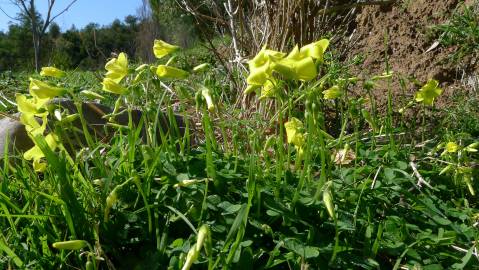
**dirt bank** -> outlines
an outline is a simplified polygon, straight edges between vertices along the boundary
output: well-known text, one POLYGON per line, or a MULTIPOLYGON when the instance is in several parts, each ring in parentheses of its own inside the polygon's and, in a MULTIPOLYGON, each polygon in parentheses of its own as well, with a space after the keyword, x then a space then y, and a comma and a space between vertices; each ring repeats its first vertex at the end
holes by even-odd
MULTIPOLYGON (((439 80, 445 91, 444 95, 449 96, 457 89, 462 87, 460 80, 466 73, 478 73, 476 67, 471 67, 470 58, 458 63, 454 63, 448 58, 454 51, 455 47, 434 46, 436 41, 431 31, 432 26, 445 23, 449 20, 455 9, 459 7, 461 1, 455 0, 442 0, 438 1, 422 0, 403 0, 387 6, 368 6, 361 9, 356 17, 354 30, 352 36, 356 43, 353 50, 349 51, 347 58, 352 59, 358 55, 363 57, 364 61, 353 71, 365 77, 383 73, 386 68, 385 51, 387 55, 390 67, 396 74, 397 78, 392 85, 394 92, 411 96, 418 88, 410 82, 413 77, 422 83, 432 78, 439 80), (402 85, 398 82, 401 78, 406 83, 402 85)), ((379 97, 383 93, 383 89, 377 89, 379 97)))

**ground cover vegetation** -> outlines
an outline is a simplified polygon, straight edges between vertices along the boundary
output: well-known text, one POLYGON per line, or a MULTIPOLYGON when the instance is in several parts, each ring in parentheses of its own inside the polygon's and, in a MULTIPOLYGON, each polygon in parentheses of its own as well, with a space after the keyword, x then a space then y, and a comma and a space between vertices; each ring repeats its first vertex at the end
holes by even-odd
MULTIPOLYGON (((340 54, 344 47, 336 46, 332 34, 300 41, 300 30, 286 45, 261 46, 251 55, 244 70, 232 44, 232 62, 207 63, 193 50, 184 50, 172 43, 152 39, 149 49, 155 60, 147 63, 134 61, 128 50, 106 58, 101 72, 81 72, 45 67, 40 74, 3 72, 0 78, 0 112, 18 112, 36 146, 24 153, 2 153, 0 197, 0 263, 3 268, 54 269, 345 269, 477 269, 479 259, 477 249, 479 218, 477 194, 479 173, 477 95, 458 94, 454 96, 462 106, 435 106, 444 96, 443 84, 434 78, 415 82, 415 93, 410 96, 400 95, 392 86, 403 78, 389 67, 387 54, 383 58, 384 70, 367 78, 351 73, 358 61, 343 62, 340 54), (115 134, 107 139, 92 136, 84 124, 81 129, 86 138, 84 147, 75 151, 67 151, 73 118, 82 120, 82 114, 67 115, 63 108, 46 106, 54 97, 67 97, 80 106, 82 100, 96 100, 114 107, 112 115, 140 108, 144 113, 139 125, 133 123, 123 126, 112 121, 106 126, 115 134), (168 115, 170 129, 166 132, 157 128, 160 111, 168 115), (187 131, 182 135, 173 117, 179 114, 186 118, 187 131), (385 85, 385 106, 376 102, 375 89, 385 85)), ((226 5, 211 15, 229 17, 234 9, 226 5)), ((230 32, 229 38, 220 40, 241 44, 241 35, 230 32)), ((438 26, 439 36, 451 36, 451 27, 438 26)), ((473 15, 461 16, 456 18, 469 18, 471 23, 453 24, 457 27, 473 26, 473 15)), ((474 47, 461 41, 462 48, 474 47)))

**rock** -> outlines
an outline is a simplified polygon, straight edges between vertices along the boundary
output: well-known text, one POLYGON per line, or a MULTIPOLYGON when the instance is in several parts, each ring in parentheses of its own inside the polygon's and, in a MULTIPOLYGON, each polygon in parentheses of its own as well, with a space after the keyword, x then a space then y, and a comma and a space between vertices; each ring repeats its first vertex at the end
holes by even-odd
MULTIPOLYGON (((112 135, 113 129, 107 127, 108 119, 103 116, 111 114, 114 110, 110 107, 94 102, 84 102, 82 105, 82 110, 83 116, 88 126, 90 134, 91 133, 98 139, 104 139, 112 135)), ((55 107, 62 109, 67 110, 69 114, 73 114, 78 113, 77 108, 72 100, 66 99, 55 99, 51 102, 49 110, 54 111, 55 107)), ((158 128, 162 130, 166 135, 170 130, 170 122, 167 115, 161 113, 158 117, 158 128)), ((114 123, 124 126, 128 126, 129 122, 129 113, 121 108, 122 112, 114 118, 114 123)), ((182 116, 176 114, 174 115, 180 136, 184 136, 186 125, 182 116)), ((142 110, 132 110, 131 113, 133 125, 137 127, 143 115, 142 110)), ((82 130, 81 120, 77 119, 73 124, 77 129, 82 130)), ((144 142, 146 139, 146 131, 143 125, 140 135, 144 142)), ((158 138, 158 142, 161 142, 160 135, 157 129, 158 138)))
MULTIPOLYGON (((11 116, 0 119, 0 159, 2 159, 6 146, 6 138, 9 137, 9 144, 8 152, 11 153, 15 147, 19 152, 24 152, 32 147, 33 143, 27 134, 24 125, 17 120, 21 115, 18 113, 11 116)), ((107 125, 108 121, 104 116, 112 113, 112 108, 98 103, 90 102, 84 102, 82 105, 82 112, 90 134, 97 140, 108 141, 114 136, 114 129, 107 125)), ((86 145, 85 138, 80 118, 72 122, 73 128, 64 133, 69 141, 65 146, 70 150, 78 149, 86 145)), ((78 113, 77 108, 72 100, 66 99, 54 99, 49 105, 50 114, 53 118, 53 111, 59 109, 70 114, 78 113)), ((158 127, 166 134, 170 129, 168 116, 160 113, 158 121, 158 127)), ((116 116, 114 120, 118 125, 128 126, 129 120, 128 111, 124 111, 116 116)), ((179 115, 175 115, 175 120, 179 130, 180 136, 184 135, 186 126, 183 117, 179 115)), ((138 125, 144 112, 137 110, 133 110, 131 114, 134 126, 138 125)), ((140 136, 145 143, 146 140, 146 131, 143 126, 140 136)), ((55 124, 56 120, 49 119, 49 131, 56 128, 50 124, 55 124)), ((158 132, 158 142, 162 141, 158 132)))
POLYGON ((27 134, 24 126, 21 122, 17 120, 20 116, 19 112, 9 117, 5 117, 0 120, 0 159, 2 159, 4 155, 5 151, 7 147, 6 143, 7 137, 9 141, 8 148, 8 152, 11 153, 15 146, 17 150, 21 151, 25 151, 29 149, 33 146, 33 143, 27 134))

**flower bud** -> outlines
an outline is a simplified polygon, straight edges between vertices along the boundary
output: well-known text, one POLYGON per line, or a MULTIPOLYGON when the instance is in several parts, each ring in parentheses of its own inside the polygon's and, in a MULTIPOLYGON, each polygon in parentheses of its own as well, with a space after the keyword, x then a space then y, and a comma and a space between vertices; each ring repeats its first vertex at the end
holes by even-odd
POLYGON ((52 77, 61 78, 67 75, 66 74, 64 71, 63 71, 54 67, 42 67, 40 74, 42 76, 48 76, 52 77))
POLYGON ((101 100, 106 99, 103 96, 93 91, 88 90, 84 90, 79 93, 82 95, 90 99, 97 99, 101 100))
POLYGON ((83 248, 87 246, 87 242, 83 240, 72 240, 68 241, 56 242, 52 244, 52 247, 57 249, 64 250, 77 250, 83 248))
POLYGON ((200 227, 197 238, 196 249, 198 252, 200 251, 204 243, 206 238, 208 237, 209 233, 209 229, 208 225, 205 224, 200 227))
POLYGON ((331 191, 331 187, 332 182, 331 181, 327 183, 323 192, 323 201, 327 209, 328 213, 333 220, 335 219, 335 214, 333 200, 331 191))
POLYGON ((204 97, 207 104, 207 107, 208 111, 213 112, 215 109, 215 103, 214 105, 210 92, 209 88, 203 87, 201 93, 203 97, 204 97))
POLYGON ((198 65, 193 68, 193 71, 196 72, 201 72, 205 71, 210 68, 210 64, 206 63, 205 63, 198 65))
POLYGON ((165 65, 160 65, 157 67, 156 74, 161 78, 180 79, 184 79, 188 77, 189 73, 183 70, 169 66, 165 65))
POLYGON ((187 255, 185 263, 182 268, 182 270, 189 270, 194 262, 196 261, 199 255, 199 251, 196 250, 196 245, 193 245, 193 247, 191 247, 187 255))

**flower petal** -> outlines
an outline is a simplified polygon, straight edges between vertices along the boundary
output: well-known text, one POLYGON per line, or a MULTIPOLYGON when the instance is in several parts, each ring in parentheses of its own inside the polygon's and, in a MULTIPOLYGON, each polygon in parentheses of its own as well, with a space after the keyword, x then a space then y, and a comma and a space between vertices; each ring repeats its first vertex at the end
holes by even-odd
POLYGON ((102 90, 112 93, 121 95, 126 93, 128 90, 128 89, 122 86, 114 80, 110 78, 107 77, 106 79, 105 77, 102 83, 103 87, 102 90))
POLYGON ((42 69, 40 73, 41 76, 48 76, 52 77, 61 78, 65 76, 66 74, 65 72, 57 68, 53 67, 42 67, 42 69))
POLYGON ((48 99, 63 95, 66 93, 66 89, 52 86, 39 80, 34 79, 30 77, 30 87, 29 85, 30 93, 31 95, 39 99, 48 99))
POLYGON ((105 64, 105 69, 108 71, 105 76, 110 79, 118 83, 127 75, 128 75, 128 62, 127 55, 124 53, 120 53, 117 58, 114 58, 109 61, 105 64))
POLYGON ((325 52, 329 45, 329 40, 327 39, 323 39, 316 42, 314 42, 304 46, 300 49, 301 54, 304 55, 311 57, 320 61, 324 60, 323 59, 324 52, 325 52))

